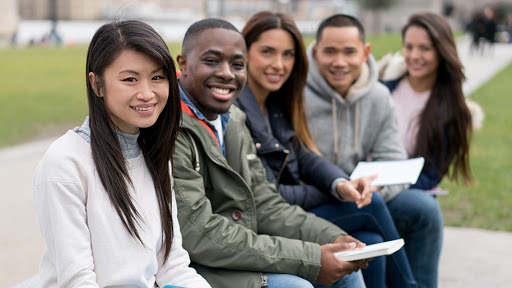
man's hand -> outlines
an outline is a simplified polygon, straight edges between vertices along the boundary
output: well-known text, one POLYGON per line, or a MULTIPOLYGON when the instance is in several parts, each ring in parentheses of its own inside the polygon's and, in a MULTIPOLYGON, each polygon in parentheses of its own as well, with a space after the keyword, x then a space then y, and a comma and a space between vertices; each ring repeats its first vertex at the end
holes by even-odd
POLYGON ((327 286, 329 286, 343 278, 345 276, 362 268, 368 268, 368 260, 363 260, 347 262, 337 258, 334 253, 337 252, 353 249, 357 247, 363 247, 366 245, 350 236, 341 236, 335 239, 334 243, 323 245, 321 247, 321 265, 319 273, 315 282, 327 286))
MULTIPOLYGON (((343 235, 345 236, 340 236, 336 238, 333 242, 334 243, 355 243, 356 245, 357 246, 353 248, 362 248, 366 246, 366 244, 355 238, 349 235, 343 235)), ((349 250, 351 249, 347 249, 345 250, 349 250)))
POLYGON ((377 178, 377 175, 373 175, 375 176, 362 177, 355 180, 337 183, 336 188, 337 192, 341 198, 347 201, 355 202, 358 208, 361 208, 371 203, 372 195, 372 190, 371 181, 377 178))

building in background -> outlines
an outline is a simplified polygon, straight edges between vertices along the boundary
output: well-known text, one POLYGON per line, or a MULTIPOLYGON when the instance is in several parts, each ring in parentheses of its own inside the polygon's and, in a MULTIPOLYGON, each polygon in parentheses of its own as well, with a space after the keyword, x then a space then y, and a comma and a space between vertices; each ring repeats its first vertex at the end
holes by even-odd
POLYGON ((187 1, 175 0, 59 0, 18 0, 19 4, 20 16, 24 19, 31 19, 36 20, 47 19, 53 12, 49 10, 55 9, 59 20, 89 20, 110 19, 122 17, 137 17, 142 19, 161 20, 187 20, 191 17, 199 18, 210 17, 220 17, 228 19, 246 19, 257 11, 266 9, 291 13, 298 20, 315 20, 323 18, 327 15, 338 12, 353 14, 358 12, 358 1, 354 0, 253 0, 193 0, 187 1))
MULTIPOLYGON (((512 7, 512 0, 401 0, 191 0, 187 1, 179 0, 17 0, 19 13, 21 19, 39 20, 50 19, 54 15, 58 20, 73 21, 87 21, 132 18, 150 21, 160 21, 189 23, 207 17, 220 17, 236 23, 243 23, 255 12, 266 9, 291 13, 306 33, 310 33, 316 29, 316 24, 322 19, 335 13, 345 13, 358 17, 370 34, 388 31, 398 31, 406 22, 409 15, 422 11, 430 11, 447 16, 456 30, 461 30, 465 21, 477 10, 487 5, 499 5, 512 7), (388 7, 380 7, 383 3, 389 3, 388 7), (372 7, 379 7, 379 9, 369 9, 372 7)), ((12 3, 16 0, 2 0, 0 7, 12 3)), ((505 19, 510 10, 501 12, 505 19)))
POLYGON ((2 0, 2 2, 0 5, 0 11, 2 11, 0 18, 0 46, 4 46, 16 42, 17 35, 16 33, 18 28, 19 22, 19 17, 18 8, 16 0, 2 0))

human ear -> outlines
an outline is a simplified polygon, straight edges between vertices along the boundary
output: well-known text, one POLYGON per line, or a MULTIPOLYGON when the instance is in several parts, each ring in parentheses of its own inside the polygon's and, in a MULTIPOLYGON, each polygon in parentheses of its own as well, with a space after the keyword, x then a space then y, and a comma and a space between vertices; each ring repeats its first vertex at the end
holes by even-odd
POLYGON ((182 77, 183 76, 186 76, 187 71, 186 58, 183 54, 182 55, 181 53, 177 55, 176 60, 177 63, 181 72, 182 77))
POLYGON ((364 61, 366 62, 371 52, 371 44, 369 43, 365 43, 363 48, 364 54, 364 61))
POLYGON ((313 43, 312 54, 313 52, 313 58, 316 59, 317 47, 317 43, 315 40, 313 43))
POLYGON ((89 72, 88 76, 89 80, 89 82, 91 85, 93 90, 97 97, 102 97, 101 92, 102 91, 98 92, 97 85, 97 77, 93 72, 89 72))

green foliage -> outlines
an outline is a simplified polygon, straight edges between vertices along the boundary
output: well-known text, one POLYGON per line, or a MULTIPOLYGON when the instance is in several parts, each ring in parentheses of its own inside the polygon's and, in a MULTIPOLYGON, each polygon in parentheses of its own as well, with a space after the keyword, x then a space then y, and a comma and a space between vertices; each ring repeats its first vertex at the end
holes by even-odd
POLYGON ((445 179, 440 186, 450 191, 449 195, 439 197, 446 225, 455 226, 475 227, 487 229, 512 231, 512 180, 512 155, 510 151, 512 144, 512 135, 509 130, 512 125, 512 116, 506 103, 510 102, 510 79, 512 79, 512 65, 510 65, 474 93, 471 98, 482 106, 486 116, 482 129, 474 132, 471 147, 470 160, 473 173, 476 179, 475 185, 467 187, 445 179))

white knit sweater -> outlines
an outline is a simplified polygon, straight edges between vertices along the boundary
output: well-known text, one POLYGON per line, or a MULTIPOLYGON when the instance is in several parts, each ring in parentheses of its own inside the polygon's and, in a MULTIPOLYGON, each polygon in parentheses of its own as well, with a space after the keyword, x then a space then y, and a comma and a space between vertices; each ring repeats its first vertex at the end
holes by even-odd
POLYGON ((172 203, 172 212, 174 228, 174 237, 171 251, 166 263, 162 264, 165 247, 162 246, 162 236, 159 209, 152 178, 146 166, 142 153, 135 158, 127 160, 129 172, 134 188, 130 193, 143 220, 139 232, 146 247, 143 246, 129 234, 113 207, 99 178, 92 158, 90 144, 73 131, 69 131, 51 145, 36 169, 33 184, 34 203, 45 245, 45 249, 40 266, 40 287, 151 287, 173 285, 189 287, 211 287, 194 269, 188 267, 190 261, 188 253, 182 248, 182 240, 177 217, 176 202, 173 194, 172 203))

